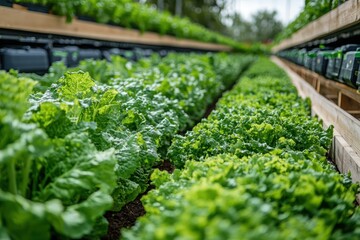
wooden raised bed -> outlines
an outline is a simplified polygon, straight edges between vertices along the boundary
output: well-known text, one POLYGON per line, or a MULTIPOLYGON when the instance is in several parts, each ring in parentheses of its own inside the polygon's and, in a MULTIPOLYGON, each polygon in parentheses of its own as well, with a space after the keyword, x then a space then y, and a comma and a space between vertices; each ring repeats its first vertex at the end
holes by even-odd
POLYGON ((232 50, 229 46, 184 39, 180 39, 170 36, 162 36, 158 34, 149 32, 141 33, 140 31, 127 29, 124 28, 75 19, 70 23, 66 23, 66 18, 49 14, 29 11, 21 7, 19 8, 0 7, 0 29, 7 29, 25 31, 37 33, 61 35, 66 36, 86 38, 100 40, 150 45, 159 46, 164 46, 214 51, 228 51, 232 50))
MULTIPOLYGON (((347 174, 351 172, 351 177, 354 182, 360 182, 360 121, 340 107, 333 101, 326 98, 319 93, 316 88, 317 85, 303 79, 299 74, 292 70, 294 67, 279 59, 280 58, 273 57, 273 61, 279 66, 286 71, 298 91, 300 96, 310 98, 312 103, 312 114, 317 116, 322 119, 325 126, 334 125, 334 134, 332 146, 330 154, 332 159, 341 173, 347 174)), ((338 86, 339 84, 335 82, 332 83, 327 80, 322 79, 317 81, 321 90, 323 80, 326 84, 331 84, 331 89, 335 89, 333 85, 338 86)), ((342 93, 348 94, 347 89, 348 90, 347 86, 340 86, 340 97, 340 101, 344 101, 341 98, 342 93)))
POLYGON ((308 24, 304 27, 296 32, 289 38, 284 40, 279 44, 271 49, 276 52, 292 47, 332 34, 360 23, 360 0, 349 0, 318 19, 308 24))

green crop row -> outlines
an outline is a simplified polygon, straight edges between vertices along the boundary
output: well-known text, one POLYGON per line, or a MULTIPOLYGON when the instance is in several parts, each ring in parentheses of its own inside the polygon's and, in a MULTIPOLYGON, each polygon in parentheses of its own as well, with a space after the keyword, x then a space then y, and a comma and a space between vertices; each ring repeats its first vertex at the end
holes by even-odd
POLYGON ((297 94, 296 90, 284 73, 275 66, 262 59, 257 66, 251 68, 237 86, 220 100, 216 109, 212 114, 184 136, 176 136, 167 154, 177 167, 182 167, 187 160, 200 160, 207 157, 225 153, 235 154, 239 157, 248 156, 258 153, 268 153, 279 149, 288 148, 298 151, 313 151, 324 155, 331 141, 331 129, 324 131, 318 120, 310 117, 310 102, 302 100, 297 94))
POLYGON ((354 203, 358 188, 349 178, 338 173, 333 165, 326 160, 325 154, 330 145, 332 137, 332 128, 323 131, 321 122, 310 116, 310 103, 301 99, 285 73, 268 60, 261 59, 249 69, 234 89, 225 95, 211 114, 184 136, 177 136, 170 147, 168 154, 169 158, 178 168, 171 174, 157 170, 150 176, 155 188, 142 198, 147 214, 139 219, 137 223, 132 229, 123 231, 124 239, 318 239, 360 239, 360 214, 354 203))
POLYGON ((161 59, 156 56, 136 62, 130 62, 115 56, 111 62, 87 60, 82 62, 77 68, 67 69, 60 63, 53 65, 48 74, 41 76, 33 74, 21 74, 14 71, 0 73, 0 190, 0 239, 49 239, 54 237, 61 238, 98 238, 107 232, 107 222, 103 215, 106 210, 120 210, 125 204, 134 199, 147 188, 150 174, 155 166, 160 164, 174 135, 192 125, 201 118, 207 107, 252 60, 252 57, 220 54, 206 55, 173 54, 161 59), (224 71, 226 79, 220 75, 224 71))
POLYGON ((131 0, 15 0, 15 2, 22 3, 29 3, 48 6, 53 14, 65 16, 69 22, 76 16, 84 16, 90 18, 99 23, 107 23, 129 28, 133 28, 138 29, 142 32, 149 31, 158 33, 162 35, 166 34, 182 38, 192 39, 204 42, 210 42, 222 44, 230 46, 238 50, 247 51, 249 47, 235 41, 230 38, 206 29, 205 27, 192 23, 189 19, 173 16, 166 12, 159 12, 155 9, 147 5, 138 3, 131 0))

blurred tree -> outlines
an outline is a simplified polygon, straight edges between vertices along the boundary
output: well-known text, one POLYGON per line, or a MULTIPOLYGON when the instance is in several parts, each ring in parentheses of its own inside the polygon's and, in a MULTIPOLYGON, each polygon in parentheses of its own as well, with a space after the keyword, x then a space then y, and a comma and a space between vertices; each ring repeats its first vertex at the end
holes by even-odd
POLYGON ((227 34, 228 35, 239 41, 244 41, 251 42, 255 41, 260 42, 268 42, 274 40, 278 33, 282 31, 283 27, 282 23, 277 19, 277 11, 272 11, 262 10, 264 11, 259 11, 253 15, 250 21, 244 20, 239 13, 234 13, 227 18, 231 21, 227 34))
POLYGON ((282 23, 276 18, 277 16, 277 12, 275 11, 269 11, 263 10, 265 11, 260 11, 255 14, 252 16, 253 30, 255 36, 255 40, 263 42, 266 41, 270 41, 272 40, 282 31, 283 27, 282 23))
POLYGON ((211 30, 223 33, 226 27, 222 20, 223 16, 222 12, 226 9, 227 0, 171 0, 146 0, 146 3, 153 5, 160 10, 165 10, 171 13, 171 14, 189 18, 192 21, 201 25, 202 25, 211 30), (164 9, 159 9, 159 7, 162 8, 164 9))
POLYGON ((229 22, 230 22, 230 26, 228 27, 226 35, 227 35, 239 41, 250 41, 254 38, 253 35, 252 24, 244 19, 243 19, 239 13, 236 12, 228 16, 229 22))
POLYGON ((146 3, 152 5, 161 11, 164 10, 170 12, 171 14, 189 18, 193 22, 200 24, 211 30, 225 34, 239 41, 244 41, 251 42, 255 41, 260 42, 265 42, 272 41, 278 33, 282 31, 283 27, 282 23, 277 18, 277 12, 264 10, 260 11, 253 15, 250 21, 244 20, 239 13, 233 13, 225 17, 226 8, 230 4, 230 0, 150 0, 140 0, 140 2, 146 3))
POLYGON ((302 28, 307 24, 312 21, 315 20, 331 10, 337 7, 342 3, 346 1, 347 0, 305 0, 305 4, 304 8, 300 13, 296 19, 289 24, 287 26, 277 38, 277 41, 288 38, 289 37, 295 32, 302 28))

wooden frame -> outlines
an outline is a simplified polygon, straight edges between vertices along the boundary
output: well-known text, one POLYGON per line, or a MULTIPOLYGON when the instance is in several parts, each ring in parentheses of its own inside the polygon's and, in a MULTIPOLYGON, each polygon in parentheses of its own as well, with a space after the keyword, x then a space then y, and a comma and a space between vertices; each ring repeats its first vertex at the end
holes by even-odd
POLYGON ((289 38, 284 40, 279 44, 271 49, 276 52, 308 42, 315 39, 320 38, 339 31, 360 23, 360 0, 349 0, 318 19, 308 24, 304 27, 296 32, 289 38))
POLYGON ((354 182, 360 182, 360 121, 338 106, 334 102, 330 101, 323 96, 307 81, 291 69, 292 67, 278 58, 274 57, 271 59, 279 66, 286 71, 294 85, 298 90, 300 96, 310 98, 312 102, 312 113, 322 119, 325 127, 332 125, 334 126, 334 132, 333 141, 330 153, 333 160, 340 172, 346 174, 351 173, 351 177, 354 182))
POLYGON ((66 23, 65 17, 62 17, 44 13, 33 12, 22 8, 12 8, 0 6, 0 28, 5 29, 18 30, 39 33, 51 34, 100 40, 150 45, 175 47, 215 51, 230 51, 231 47, 223 45, 210 43, 205 43, 197 41, 184 39, 180 39, 170 36, 162 36, 158 34, 149 32, 141 33, 140 31, 127 29, 119 27, 79 20, 75 19, 70 23, 66 23))
POLYGON ((286 60, 282 60, 286 65, 300 76, 306 81, 320 94, 326 98, 331 101, 354 117, 360 120, 360 92, 355 89, 348 86, 339 82, 334 81, 327 79, 320 75, 305 68, 290 62, 286 60))

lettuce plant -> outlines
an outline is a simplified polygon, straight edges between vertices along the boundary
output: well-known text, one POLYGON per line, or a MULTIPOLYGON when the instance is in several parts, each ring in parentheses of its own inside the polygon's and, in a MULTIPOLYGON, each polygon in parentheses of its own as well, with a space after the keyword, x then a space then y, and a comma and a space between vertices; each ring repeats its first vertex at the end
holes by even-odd
POLYGON ((177 135, 168 152, 169 159, 178 167, 172 174, 157 169, 150 177, 155 188, 142 198, 147 214, 140 218, 134 227, 128 230, 123 230, 123 239, 240 239, 347 239, 356 239, 360 237, 359 208, 354 205, 355 196, 358 192, 358 184, 353 184, 348 176, 341 175, 328 161, 325 156, 332 140, 332 127, 324 130, 320 121, 310 116, 310 105, 308 100, 303 100, 297 96, 296 91, 282 70, 266 59, 260 59, 246 72, 234 89, 225 94, 218 103, 214 112, 183 136, 177 135))
POLYGON ((67 69, 59 62, 53 66, 48 74, 42 75, 0 72, 0 133, 3 137, 0 142, 0 239, 92 238, 98 238, 107 232, 107 222, 103 215, 106 210, 119 210, 127 203, 133 200, 148 187, 150 174, 165 156, 175 134, 191 126, 200 119, 206 108, 225 88, 225 82, 234 82, 239 74, 254 58, 225 55, 189 55, 173 54, 163 59, 155 56, 135 63, 127 61, 119 57, 114 57, 111 62, 87 60, 74 69, 67 69), (222 78, 221 73, 222 69, 233 69, 234 75, 232 80, 222 78))

